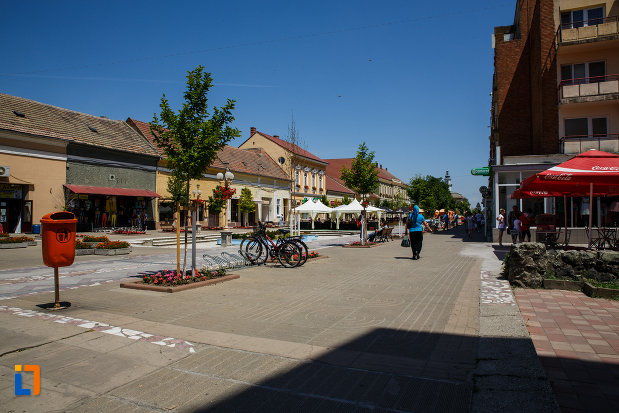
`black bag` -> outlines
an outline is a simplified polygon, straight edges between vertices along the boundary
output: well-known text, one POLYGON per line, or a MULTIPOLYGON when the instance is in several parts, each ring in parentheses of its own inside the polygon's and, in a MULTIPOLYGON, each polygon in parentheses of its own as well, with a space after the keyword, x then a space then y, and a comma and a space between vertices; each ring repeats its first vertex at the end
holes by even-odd
POLYGON ((401 246, 404 247, 410 247, 410 242, 409 238, 405 237, 402 239, 401 246))
POLYGON ((510 227, 508 227, 506 231, 508 233, 506 234, 511 234, 512 228, 510 227))

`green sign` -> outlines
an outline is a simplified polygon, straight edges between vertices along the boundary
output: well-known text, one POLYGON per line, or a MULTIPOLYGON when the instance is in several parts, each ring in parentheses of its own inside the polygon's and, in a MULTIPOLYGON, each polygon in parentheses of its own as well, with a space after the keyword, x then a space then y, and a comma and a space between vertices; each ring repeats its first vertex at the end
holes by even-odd
POLYGON ((471 169, 471 173, 472 175, 485 176, 489 176, 490 174, 490 167, 483 167, 481 168, 475 168, 471 169))

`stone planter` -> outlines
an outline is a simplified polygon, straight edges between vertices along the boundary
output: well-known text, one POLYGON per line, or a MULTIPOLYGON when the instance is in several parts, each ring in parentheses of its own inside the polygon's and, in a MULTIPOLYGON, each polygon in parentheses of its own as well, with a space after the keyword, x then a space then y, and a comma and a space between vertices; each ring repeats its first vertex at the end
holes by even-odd
POLYGON ((27 242, 28 246, 37 246, 37 241, 29 241, 27 242))
POLYGON ((554 289, 574 291, 581 291, 583 287, 583 283, 579 281, 568 280, 548 279, 543 279, 543 287, 546 289, 554 289))
POLYGON ((329 258, 328 256, 322 255, 317 256, 319 257, 309 258, 307 259, 306 263, 309 262, 311 262, 323 259, 329 258))
POLYGON ((108 255, 106 256, 115 255, 125 255, 130 253, 132 248, 128 247, 130 248, 112 249, 94 249, 94 254, 97 255, 108 255))
POLYGON ((230 274, 225 276, 178 286, 157 286, 150 284, 144 284, 143 281, 121 283, 119 287, 124 288, 152 291, 161 292, 172 293, 214 284, 240 278, 239 274, 230 274))
POLYGON ((75 250, 75 254, 76 256, 89 255, 94 255, 95 253, 95 249, 93 248, 90 248, 86 249, 77 249, 75 250))
POLYGON ((0 244, 0 249, 7 249, 24 248, 28 247, 28 242, 24 242, 20 243, 4 243, 0 244))
POLYGON ((619 299, 619 289, 612 289, 606 288, 596 287, 592 285, 587 282, 585 282, 583 286, 583 292, 587 295, 594 298, 598 298, 615 299, 615 300, 619 299))

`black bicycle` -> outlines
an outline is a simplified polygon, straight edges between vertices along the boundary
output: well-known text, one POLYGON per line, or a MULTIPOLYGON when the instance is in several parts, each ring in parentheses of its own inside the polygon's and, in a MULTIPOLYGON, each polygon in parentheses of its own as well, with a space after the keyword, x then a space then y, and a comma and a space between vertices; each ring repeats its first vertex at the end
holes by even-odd
POLYGON ((277 258, 282 266, 290 268, 296 267, 303 264, 307 258, 306 252, 299 243, 299 240, 292 238, 279 238, 274 242, 266 233, 266 228, 264 224, 259 222, 258 229, 251 238, 244 240, 241 245, 241 253, 253 264, 265 264, 269 257, 273 259, 277 258))

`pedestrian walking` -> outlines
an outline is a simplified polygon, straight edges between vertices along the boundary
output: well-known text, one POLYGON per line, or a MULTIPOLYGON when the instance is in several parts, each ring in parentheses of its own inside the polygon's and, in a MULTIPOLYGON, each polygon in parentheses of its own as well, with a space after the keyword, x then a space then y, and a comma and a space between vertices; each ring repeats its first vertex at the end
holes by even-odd
POLYGON ((449 229, 449 217, 447 212, 446 212, 443 217, 444 225, 444 229, 445 231, 449 229))
POLYGON ((428 232, 432 232, 432 230, 426 221, 424 216, 419 213, 419 208, 416 204, 408 217, 406 226, 409 232, 410 245, 413 253, 412 259, 416 260, 420 259, 420 253, 422 248, 423 236, 423 229, 426 228, 428 232))
POLYGON ((516 212, 515 218, 513 222, 513 227, 511 230, 512 244, 515 245, 521 237, 521 222, 520 218, 521 214, 520 212, 516 212))
POLYGON ((499 212, 499 216, 495 219, 498 221, 498 231, 499 229, 498 240, 499 246, 501 247, 503 246, 502 241, 502 237, 505 230, 506 223, 505 222, 505 213, 506 213, 505 209, 501 208, 499 212))
POLYGON ((469 212, 466 217, 466 226, 469 240, 470 239, 471 239, 474 226, 475 225, 474 218, 473 214, 469 212))

